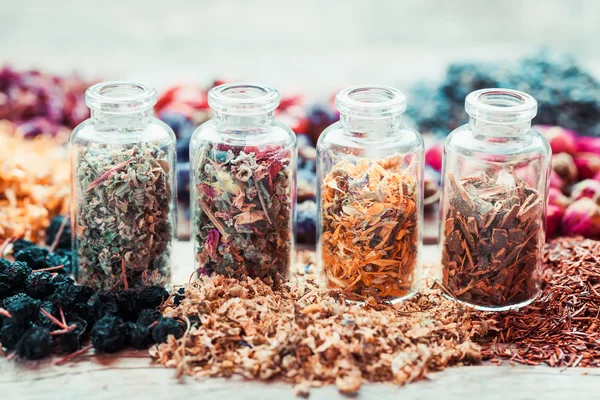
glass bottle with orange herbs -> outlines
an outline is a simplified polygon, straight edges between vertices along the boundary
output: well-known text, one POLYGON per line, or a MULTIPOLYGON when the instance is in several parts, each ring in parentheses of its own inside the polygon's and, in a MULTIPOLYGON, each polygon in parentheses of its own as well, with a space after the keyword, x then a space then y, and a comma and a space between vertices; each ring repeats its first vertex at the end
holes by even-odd
POLYGON ((327 287, 341 290, 349 300, 362 301, 371 296, 381 301, 393 301, 405 298, 413 293, 420 252, 423 198, 423 175, 424 145, 420 134, 404 125, 402 115, 406 108, 406 96, 395 88, 380 86, 357 86, 343 90, 336 95, 336 106, 340 113, 340 120, 326 129, 319 139, 317 146, 317 163, 319 208, 318 248, 320 264, 327 287))

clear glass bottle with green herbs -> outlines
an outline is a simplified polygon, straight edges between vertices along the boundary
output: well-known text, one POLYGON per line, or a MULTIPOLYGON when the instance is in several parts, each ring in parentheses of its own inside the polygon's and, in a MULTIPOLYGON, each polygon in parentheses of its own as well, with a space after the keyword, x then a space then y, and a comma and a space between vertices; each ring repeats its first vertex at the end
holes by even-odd
POLYGON ((76 280, 97 290, 108 290, 114 287, 139 288, 152 285, 164 286, 170 284, 171 268, 171 243, 175 230, 175 186, 176 140, 173 131, 163 122, 153 117, 153 107, 157 99, 156 90, 143 84, 131 82, 106 82, 90 87, 86 92, 86 102, 91 111, 91 118, 83 122, 73 131, 70 141, 70 151, 72 166, 72 185, 71 218, 73 237, 73 259, 76 280))
POLYGON ((294 252, 294 240, 295 170, 297 152, 295 135, 292 129, 274 120, 274 112, 279 104, 280 95, 275 89, 261 85, 234 83, 213 88, 208 95, 208 101, 214 113, 214 118, 200 126, 192 136, 190 148, 192 207, 192 234, 195 250, 195 264, 199 273, 208 274, 216 273, 239 278, 247 276, 260 278, 277 284, 288 277, 294 252))

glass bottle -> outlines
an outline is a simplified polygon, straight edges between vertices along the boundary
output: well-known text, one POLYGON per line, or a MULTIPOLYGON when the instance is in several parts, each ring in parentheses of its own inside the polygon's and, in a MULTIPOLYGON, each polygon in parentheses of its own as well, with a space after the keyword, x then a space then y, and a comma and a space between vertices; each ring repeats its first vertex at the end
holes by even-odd
POLYGON ((457 128, 447 137, 444 150, 440 232, 442 255, 443 283, 456 299, 477 309, 495 311, 519 308, 532 302, 539 293, 541 281, 542 248, 545 240, 544 230, 551 152, 548 142, 537 132, 531 128, 531 121, 537 113, 537 101, 528 94, 508 89, 484 89, 469 93, 464 107, 469 115, 469 123, 457 128))
POLYGON ((206 274, 216 273, 239 278, 247 276, 261 278, 275 285, 288 278, 294 250, 295 171, 297 152, 295 134, 290 128, 274 120, 274 112, 279 104, 280 96, 275 89, 262 85, 239 83, 220 85, 209 91, 208 102, 214 113, 213 118, 200 126, 193 134, 190 146, 192 202, 192 233, 195 251, 195 265, 199 273, 206 274))
POLYGON ((86 92, 86 103, 91 110, 91 118, 80 124, 73 132, 70 139, 70 151, 72 167, 72 187, 71 218, 73 237, 73 260, 77 282, 101 291, 117 287, 141 288, 149 285, 167 286, 171 281, 171 243, 175 230, 175 188, 176 140, 173 131, 163 122, 153 117, 153 106, 157 100, 156 90, 146 85, 133 82, 108 82, 91 86, 86 92))
POLYGON ((362 301, 371 295, 379 300, 400 300, 415 292, 417 267, 419 263, 423 209, 423 187, 424 147, 420 134, 404 125, 402 115, 406 108, 406 96, 395 88, 382 86, 357 86, 343 90, 336 95, 336 106, 340 113, 340 120, 326 129, 320 137, 317 146, 317 163, 319 216, 317 244, 322 275, 327 287, 342 290, 350 300, 362 301))

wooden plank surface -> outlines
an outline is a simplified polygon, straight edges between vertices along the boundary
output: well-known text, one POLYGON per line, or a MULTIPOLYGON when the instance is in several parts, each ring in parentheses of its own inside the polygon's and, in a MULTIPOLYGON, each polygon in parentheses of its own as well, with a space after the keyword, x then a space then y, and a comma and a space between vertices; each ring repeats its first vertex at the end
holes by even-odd
MULTIPOLYGON (((199 381, 189 378, 180 381, 175 379, 173 370, 152 364, 144 351, 117 356, 111 355, 85 357, 83 361, 59 367, 54 366, 48 361, 33 363, 11 362, 0 358, 0 398, 41 400, 56 399, 84 399, 89 400, 112 399, 174 399, 195 398, 206 400, 213 399, 236 399, 279 400, 295 397, 293 388, 283 383, 264 383, 239 379, 210 379, 199 381)), ((355 398, 360 399, 441 399, 462 400, 472 398, 491 400, 522 399, 568 400, 600 398, 600 369, 585 369, 579 368, 562 370, 545 367, 499 366, 482 366, 451 368, 436 374, 433 380, 419 382, 400 387, 389 384, 366 384, 355 398)), ((339 394, 334 386, 311 390, 311 399, 337 399, 348 398, 339 394)))
MULTIPOLYGON (((186 397, 204 399, 236 399, 277 400, 295 397, 293 386, 278 382, 267 384, 238 378, 197 380, 188 377, 180 381, 174 378, 174 371, 153 363, 145 351, 129 351, 115 355, 88 355, 75 362, 55 367, 50 359, 38 362, 10 361, 0 357, 0 399, 30 399, 35 400, 62 399, 84 399, 89 400, 112 399, 182 399, 186 397)), ((472 398, 491 400, 520 399, 570 400, 577 399, 600 399, 600 369, 560 369, 544 367, 511 366, 507 364, 499 367, 492 365, 450 368, 434 375, 432 380, 419 382, 402 387, 389 384, 368 384, 363 386, 356 399, 452 399, 461 400, 472 398)), ((190 242, 179 242, 173 247, 177 266, 174 274, 176 282, 187 281, 190 275, 192 251, 190 242)), ((310 398, 326 400, 348 398, 339 394, 336 388, 332 386, 312 390, 310 398)), ((436 261, 436 246, 424 246, 424 261, 429 262, 436 261)))

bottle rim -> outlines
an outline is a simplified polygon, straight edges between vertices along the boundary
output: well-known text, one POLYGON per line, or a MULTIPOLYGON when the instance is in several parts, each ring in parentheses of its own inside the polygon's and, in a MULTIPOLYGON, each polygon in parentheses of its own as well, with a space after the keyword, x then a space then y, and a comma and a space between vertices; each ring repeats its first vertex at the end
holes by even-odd
POLYGON ((407 102, 406 95, 398 89, 392 87, 381 85, 359 85, 344 89, 337 93, 335 100, 335 105, 339 112, 354 118, 374 119, 387 118, 401 114, 407 109, 407 102))
POLYGON ((212 88, 208 94, 208 101, 209 105, 215 112, 236 115, 255 115, 267 113, 274 111, 280 105, 280 93, 272 87, 260 84, 239 82, 225 84, 212 88))
POLYGON ((141 83, 128 81, 110 81, 96 84, 88 88, 85 93, 85 97, 86 105, 92 110, 112 114, 126 114, 139 112, 147 110, 153 107, 157 101, 157 91, 152 87, 141 83))
POLYGON ((472 118, 488 122, 503 124, 510 124, 530 121, 536 116, 537 112, 538 104, 534 97, 526 93, 517 90, 500 88, 490 88, 474 91, 467 95, 465 102, 465 110, 472 118))

